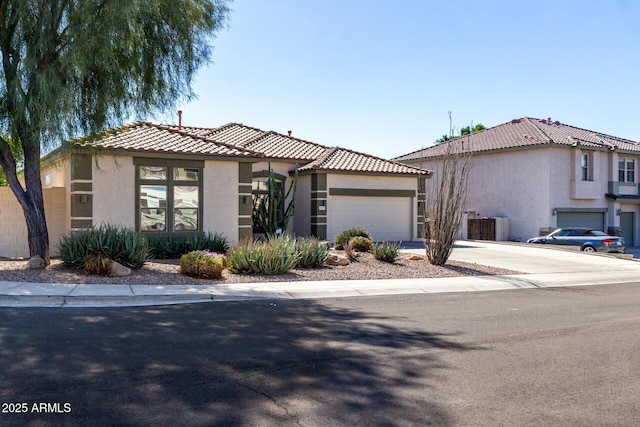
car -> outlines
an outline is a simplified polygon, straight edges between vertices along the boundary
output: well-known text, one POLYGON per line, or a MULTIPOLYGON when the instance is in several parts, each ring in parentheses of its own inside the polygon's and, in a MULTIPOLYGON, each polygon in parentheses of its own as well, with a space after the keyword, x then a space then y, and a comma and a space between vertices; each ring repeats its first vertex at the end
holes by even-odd
POLYGON ((600 230, 578 227, 572 227, 570 228, 560 228, 545 236, 535 237, 527 240, 527 243, 542 244, 549 244, 571 246, 579 246, 581 251, 588 252, 602 252, 625 253, 625 242, 623 238, 609 235, 600 230))

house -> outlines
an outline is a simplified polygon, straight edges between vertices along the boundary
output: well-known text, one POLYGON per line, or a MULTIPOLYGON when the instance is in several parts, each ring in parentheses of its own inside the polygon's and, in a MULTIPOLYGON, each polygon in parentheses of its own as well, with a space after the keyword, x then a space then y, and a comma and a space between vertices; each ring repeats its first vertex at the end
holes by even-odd
MULTIPOLYGON (((168 235, 184 235, 209 231, 222 233, 232 244, 255 233, 252 216, 253 200, 265 191, 265 184, 270 166, 279 185, 289 188, 297 167, 298 176, 294 215, 286 231, 299 236, 313 236, 332 241, 341 230, 358 226, 367 228, 375 240, 410 240, 419 238, 418 198, 423 197, 425 180, 431 173, 415 167, 342 148, 326 146, 287 135, 234 123, 215 128, 200 128, 137 122, 74 141, 44 157, 42 169, 47 219, 53 255, 60 236, 69 231, 108 223, 126 226, 144 233, 168 235)), ((0 256, 27 256, 26 229, 21 211, 9 189, 0 189, 0 200, 9 200, 11 207, 1 206, 0 256)))
POLYGON ((442 162, 448 144, 457 144, 465 152, 471 154, 472 165, 469 179, 468 218, 507 217, 509 226, 508 239, 519 241, 548 232, 558 227, 575 226, 592 227, 613 234, 622 234, 628 246, 640 243, 638 221, 640 202, 639 179, 637 163, 640 159, 640 143, 564 124, 557 121, 524 117, 447 142, 400 156, 393 160, 410 165, 432 169, 442 162))

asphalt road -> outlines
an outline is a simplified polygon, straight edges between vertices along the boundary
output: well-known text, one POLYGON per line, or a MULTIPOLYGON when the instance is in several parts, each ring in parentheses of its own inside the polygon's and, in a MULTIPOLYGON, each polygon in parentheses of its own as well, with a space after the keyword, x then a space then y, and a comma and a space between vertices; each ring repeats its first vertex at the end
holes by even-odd
POLYGON ((78 425, 190 425, 322 426, 335 425, 428 426, 541 426, 640 425, 640 285, 613 285, 601 286, 449 294, 310 300, 236 302, 136 308, 57 308, 1 309, 0 314, 0 425, 78 425))

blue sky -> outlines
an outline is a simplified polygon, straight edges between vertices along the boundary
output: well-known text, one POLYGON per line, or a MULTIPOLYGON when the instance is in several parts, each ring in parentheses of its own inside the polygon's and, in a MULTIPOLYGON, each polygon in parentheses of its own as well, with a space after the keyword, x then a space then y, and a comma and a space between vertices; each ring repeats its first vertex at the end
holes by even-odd
MULTIPOLYGON (((559 122, 640 141, 640 124, 637 105, 640 100, 640 25, 640 2, 629 0, 591 1, 539 1, 533 2, 444 0, 235 0, 228 29, 222 30, 214 41, 213 62, 200 71, 193 87, 199 99, 181 105, 184 125, 215 127, 233 121, 268 130, 277 131, 331 146, 335 145, 389 158, 432 145, 434 140, 449 130, 449 110, 456 129, 477 122, 490 127, 521 117, 550 118, 559 122)), ((176 124, 177 114, 154 119, 176 124)))

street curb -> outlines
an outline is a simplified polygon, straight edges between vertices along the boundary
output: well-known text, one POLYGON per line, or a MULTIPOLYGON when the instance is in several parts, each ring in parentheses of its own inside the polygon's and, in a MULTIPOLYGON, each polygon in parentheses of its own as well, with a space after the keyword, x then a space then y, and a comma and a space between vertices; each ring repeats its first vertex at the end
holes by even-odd
POLYGON ((214 295, 198 294, 200 295, 144 295, 122 296, 52 296, 30 295, 0 295, 0 307, 88 307, 107 306, 111 307, 126 306, 172 305, 179 304, 192 303, 211 302, 217 299, 214 295))

